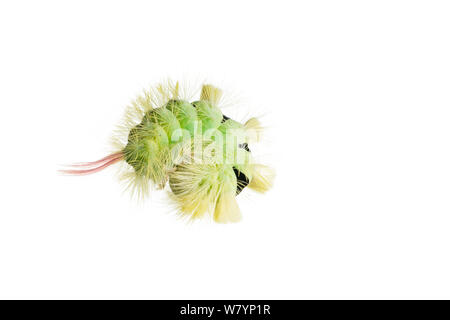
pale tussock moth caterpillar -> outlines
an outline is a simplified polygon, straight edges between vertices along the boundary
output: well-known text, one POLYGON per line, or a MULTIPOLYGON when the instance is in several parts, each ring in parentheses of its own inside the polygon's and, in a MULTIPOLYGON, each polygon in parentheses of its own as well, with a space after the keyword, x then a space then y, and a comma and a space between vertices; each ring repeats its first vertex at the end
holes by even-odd
POLYGON ((180 213, 192 219, 200 218, 211 212, 215 221, 220 223, 235 222, 241 220, 241 213, 235 197, 246 187, 262 193, 268 190, 273 184, 274 172, 270 167, 257 163, 253 160, 249 146, 260 139, 262 128, 258 118, 251 118, 243 124, 223 115, 219 106, 222 96, 222 90, 205 83, 201 88, 200 99, 190 102, 187 92, 179 84, 169 81, 146 91, 133 102, 126 112, 123 123, 119 127, 114 136, 115 152, 97 161, 74 164, 71 169, 61 170, 62 174, 81 175, 94 173, 120 161, 126 162, 128 168, 122 175, 129 188, 140 197, 147 195, 151 185, 162 189, 168 183, 171 190, 171 198, 176 204, 180 213))

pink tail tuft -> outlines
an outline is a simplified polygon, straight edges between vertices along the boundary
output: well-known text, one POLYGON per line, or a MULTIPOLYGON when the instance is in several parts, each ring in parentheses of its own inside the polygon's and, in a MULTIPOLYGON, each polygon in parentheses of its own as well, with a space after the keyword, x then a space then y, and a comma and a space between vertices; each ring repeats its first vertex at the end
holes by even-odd
POLYGON ((113 164, 123 160, 123 153, 119 152, 110 155, 101 159, 97 161, 91 162, 79 163, 71 165, 70 166, 78 169, 59 170, 60 173, 70 175, 86 175, 98 172, 113 164))

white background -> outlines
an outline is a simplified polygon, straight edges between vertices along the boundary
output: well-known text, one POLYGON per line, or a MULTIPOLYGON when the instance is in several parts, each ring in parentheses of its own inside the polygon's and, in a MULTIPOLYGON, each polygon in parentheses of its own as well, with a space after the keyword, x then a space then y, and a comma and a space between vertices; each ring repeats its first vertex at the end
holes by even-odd
POLYGON ((0 261, 0 298, 208 298, 291 298, 450 298, 450 125, 450 5, 444 1, 124 1, 2 1, 0 5, 0 128, 1 132, 0 261), (245 220, 235 225, 220 225, 207 221, 186 225, 168 208, 164 192, 157 192, 141 205, 130 199, 116 179, 114 167, 87 177, 67 177, 56 174, 60 164, 96 160, 109 152, 108 139, 128 103, 145 88, 167 77, 207 80, 243 97, 240 104, 223 112, 229 115, 262 115, 262 121, 270 128, 260 154, 278 170, 275 188, 264 196, 246 190, 238 199, 245 220))

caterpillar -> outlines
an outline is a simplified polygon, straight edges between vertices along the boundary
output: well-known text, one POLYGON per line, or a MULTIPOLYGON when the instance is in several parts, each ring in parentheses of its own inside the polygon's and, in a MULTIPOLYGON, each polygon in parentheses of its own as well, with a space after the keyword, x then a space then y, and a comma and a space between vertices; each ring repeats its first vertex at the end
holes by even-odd
POLYGON ((257 118, 251 118, 243 124, 224 115, 219 106, 222 96, 222 90, 209 84, 202 84, 200 92, 200 98, 191 102, 185 89, 177 82, 170 81, 158 85, 143 93, 128 107, 122 124, 118 127, 113 138, 115 149, 111 154, 97 161, 74 164, 70 169, 59 170, 61 173, 71 175, 85 175, 100 171, 120 161, 125 164, 125 169, 121 176, 132 193, 140 197, 147 195, 152 186, 162 190, 168 184, 170 199, 176 204, 177 212, 191 220, 202 218, 207 215, 212 217, 217 223, 239 222, 242 216, 235 197, 247 187, 261 193, 266 192, 273 185, 274 171, 268 166, 255 162, 251 155, 250 144, 260 141, 261 133, 263 128, 257 118))

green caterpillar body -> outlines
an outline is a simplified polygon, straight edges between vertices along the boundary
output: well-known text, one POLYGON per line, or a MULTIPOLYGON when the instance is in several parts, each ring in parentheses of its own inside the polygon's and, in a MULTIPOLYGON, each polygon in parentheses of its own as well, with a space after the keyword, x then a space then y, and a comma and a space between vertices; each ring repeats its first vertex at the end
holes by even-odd
MULTIPOLYGON (((184 149, 176 147, 182 146, 201 134, 203 139, 213 136, 216 130, 224 135, 228 129, 239 130, 245 130, 243 125, 231 119, 225 119, 219 108, 214 106, 208 101, 200 100, 192 103, 182 100, 170 100, 165 106, 146 112, 141 122, 130 130, 127 144, 123 151, 125 161, 132 166, 136 174, 144 177, 148 177, 157 185, 165 185, 166 179, 172 177, 167 173, 176 168, 172 156, 184 149)), ((222 166, 220 176, 228 177, 229 182, 236 186, 236 193, 238 193, 248 184, 250 173, 244 164, 230 162, 222 166)), ((173 192, 177 195, 181 192, 172 178, 170 185, 173 192)), ((221 147, 230 149, 225 138, 221 147)), ((245 153, 249 152, 248 148, 239 151, 245 153)), ((245 143, 242 139, 239 144, 243 145, 245 143)))
POLYGON ((190 99, 182 96, 178 82, 174 84, 170 82, 166 85, 159 85, 138 98, 127 111, 124 122, 115 138, 116 148, 114 153, 98 161, 76 165, 78 170, 63 170, 64 173, 77 175, 93 173, 122 160, 127 164, 122 176, 128 183, 129 187, 140 196, 148 194, 150 186, 154 185, 161 189, 169 184, 171 190, 170 195, 180 213, 192 219, 203 217, 207 213, 211 213, 215 221, 223 223, 240 221, 241 215, 235 196, 246 186, 258 192, 265 192, 271 187, 274 175, 273 170, 266 166, 255 162, 252 158, 248 147, 249 143, 258 141, 262 129, 257 118, 251 118, 243 124, 224 116, 218 106, 222 94, 221 90, 210 85, 202 85, 200 99, 189 102, 190 99))

